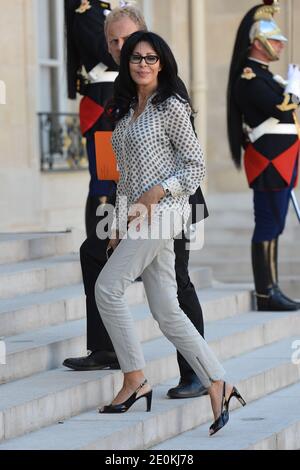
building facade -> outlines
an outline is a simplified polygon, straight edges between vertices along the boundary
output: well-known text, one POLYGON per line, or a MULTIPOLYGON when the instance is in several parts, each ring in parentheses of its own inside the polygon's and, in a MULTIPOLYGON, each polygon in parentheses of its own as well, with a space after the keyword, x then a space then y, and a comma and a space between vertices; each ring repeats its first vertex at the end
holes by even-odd
MULTIPOLYGON (((63 0, 9 0, 1 10, 0 27, 1 60, 0 69, 0 231, 57 230, 84 226, 84 209, 89 179, 80 139, 74 144, 72 134, 75 124, 73 113, 77 113, 78 103, 67 100, 65 61, 63 0)), ((197 114, 197 126, 199 138, 206 150, 208 173, 206 188, 208 192, 244 191, 247 187, 244 175, 235 171, 229 156, 226 134, 226 87, 229 64, 236 31, 241 18, 246 11, 258 2, 251 0, 140 0, 138 3, 144 12, 149 28, 164 36, 171 46, 177 58, 181 75, 189 88, 197 114)), ((282 61, 274 69, 285 76, 288 63, 292 61, 300 64, 300 52, 297 47, 300 31, 297 27, 300 19, 300 2, 296 0, 282 0, 282 11, 277 20, 290 39, 282 61)), ((113 0, 112 7, 119 2, 113 0)))

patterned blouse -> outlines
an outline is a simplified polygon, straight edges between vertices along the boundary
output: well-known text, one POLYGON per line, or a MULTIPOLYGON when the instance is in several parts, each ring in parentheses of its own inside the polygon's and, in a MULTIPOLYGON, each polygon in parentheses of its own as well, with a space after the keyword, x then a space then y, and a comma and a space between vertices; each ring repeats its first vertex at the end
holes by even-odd
POLYGON ((113 225, 113 231, 118 227, 122 235, 122 227, 126 227, 128 210, 132 204, 136 203, 142 194, 157 184, 164 183, 164 187, 168 188, 171 194, 161 199, 155 210, 155 214, 171 210, 180 213, 183 217, 183 223, 186 224, 190 213, 189 196, 195 193, 205 175, 205 164, 201 147, 197 139, 191 123, 191 109, 188 103, 179 98, 172 96, 159 105, 152 104, 153 94, 148 100, 144 111, 138 118, 132 121, 134 109, 130 108, 128 114, 118 122, 112 137, 112 143, 116 156, 120 173, 120 180, 118 184, 115 217, 113 225), (127 209, 119 202, 121 196, 127 196, 127 209))

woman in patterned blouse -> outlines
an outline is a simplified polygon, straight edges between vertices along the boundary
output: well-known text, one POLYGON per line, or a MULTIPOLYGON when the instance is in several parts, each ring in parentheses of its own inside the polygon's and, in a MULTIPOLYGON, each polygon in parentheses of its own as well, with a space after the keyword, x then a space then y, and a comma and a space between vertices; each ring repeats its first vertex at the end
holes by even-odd
POLYGON ((98 309, 115 348, 124 376, 123 387, 111 404, 102 408, 100 413, 121 413, 127 411, 138 398, 146 397, 148 412, 151 408, 152 390, 144 376, 143 369, 145 365, 142 349, 135 330, 134 322, 124 298, 125 289, 141 274, 150 309, 165 336, 170 340, 185 358, 208 389, 215 420, 210 429, 210 434, 214 434, 227 423, 229 416, 229 401, 232 396, 242 399, 235 388, 222 380, 225 371, 210 348, 187 317, 179 307, 174 263, 173 238, 181 233, 190 213, 189 198, 196 190, 206 173, 202 151, 191 124, 191 108, 188 95, 182 82, 179 78, 176 61, 170 49, 163 39, 151 32, 137 32, 130 36, 123 47, 121 57, 120 73, 115 84, 114 102, 111 111, 117 122, 112 141, 120 172, 120 181, 118 185, 116 211, 109 248, 113 253, 96 281, 95 292, 98 309))

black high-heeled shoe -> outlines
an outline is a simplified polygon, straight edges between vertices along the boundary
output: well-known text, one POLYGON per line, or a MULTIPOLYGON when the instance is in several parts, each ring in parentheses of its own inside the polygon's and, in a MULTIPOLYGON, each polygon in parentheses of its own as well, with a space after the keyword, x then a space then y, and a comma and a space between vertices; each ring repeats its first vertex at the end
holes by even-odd
POLYGON ((229 397, 227 400, 225 400, 224 406, 227 410, 229 413, 229 404, 232 397, 234 397, 243 405, 241 406, 246 406, 246 402, 245 401, 236 388, 237 387, 233 387, 233 388, 229 397))
POLYGON ((226 382, 224 382, 223 385, 223 391, 221 407, 221 413, 220 415, 209 428, 209 435, 211 436, 216 433, 223 427, 226 425, 229 419, 229 412, 227 407, 223 412, 223 409, 226 403, 225 395, 226 389, 226 382))
POLYGON ((220 415, 214 423, 210 426, 209 431, 210 436, 214 434, 220 430, 220 429, 226 425, 229 420, 229 406, 231 398, 233 397, 237 398, 240 403, 245 407, 246 403, 236 388, 237 387, 233 387, 233 388, 230 395, 226 401, 225 395, 226 391, 226 382, 224 382, 223 387, 222 404, 221 409, 221 413, 220 415), (224 412, 223 410, 224 407, 224 412))
POLYGON ((127 412, 132 405, 141 398, 145 398, 146 399, 147 407, 146 411, 149 412, 151 411, 152 399, 152 390, 143 395, 141 395, 137 397, 137 394, 141 389, 147 382, 147 378, 135 391, 127 400, 120 404, 113 405, 113 404, 108 405, 103 407, 104 408, 99 409, 99 413, 122 413, 127 412))

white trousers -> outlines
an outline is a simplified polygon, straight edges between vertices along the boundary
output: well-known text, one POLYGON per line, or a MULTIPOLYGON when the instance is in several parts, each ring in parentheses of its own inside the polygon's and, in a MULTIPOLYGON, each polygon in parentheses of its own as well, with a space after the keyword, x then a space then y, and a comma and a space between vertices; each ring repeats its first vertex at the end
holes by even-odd
MULTIPOLYGON (((139 233, 134 225, 130 226, 127 238, 122 240, 108 261, 98 277, 95 287, 95 298, 101 317, 114 346, 123 373, 144 369, 145 363, 143 353, 137 334, 133 318, 125 301, 125 289, 140 276, 142 277, 150 309, 161 330, 188 362, 198 376, 204 386, 208 388, 212 382, 223 378, 225 371, 219 362, 214 353, 179 306, 177 295, 177 286, 175 274, 175 257, 173 243, 173 237, 182 231, 181 217, 170 224, 163 235, 149 237, 150 230, 147 220, 142 221, 139 233)), ((158 220, 151 223, 151 230, 159 225, 158 220)))

